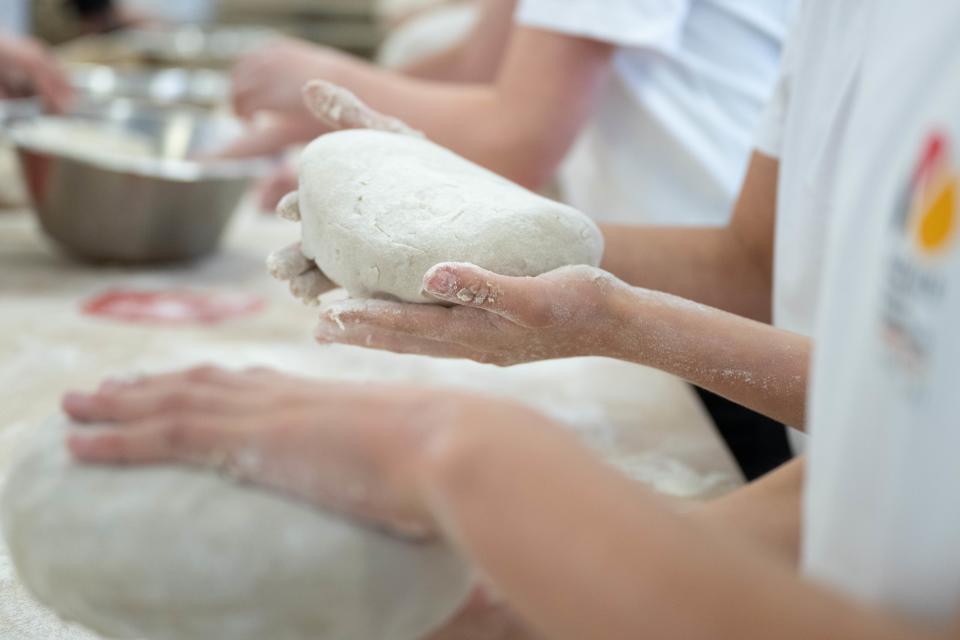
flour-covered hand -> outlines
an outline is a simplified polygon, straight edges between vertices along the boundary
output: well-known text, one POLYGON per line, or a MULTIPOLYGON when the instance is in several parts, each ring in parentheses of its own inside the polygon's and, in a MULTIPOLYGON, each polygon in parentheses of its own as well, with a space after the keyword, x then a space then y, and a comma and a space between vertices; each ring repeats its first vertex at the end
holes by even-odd
POLYGON ((431 509, 428 489, 437 460, 442 460, 445 440, 453 433, 492 420, 523 419, 531 411, 515 407, 512 403, 447 391, 441 392, 409 386, 321 382, 261 369, 238 372, 202 366, 192 370, 121 382, 107 382, 93 394, 70 393, 63 399, 64 410, 80 425, 71 432, 68 444, 75 457, 88 462, 129 464, 174 461, 214 467, 246 480, 286 492, 323 507, 337 510, 405 535, 424 537, 436 533, 441 515, 431 509))
POLYGON ((316 339, 323 343, 336 342, 405 353, 469 359, 501 365, 584 355, 618 356, 617 338, 631 299, 631 287, 598 268, 583 266, 564 267, 536 277, 507 277, 464 263, 442 263, 429 270, 423 280, 423 290, 437 300, 454 306, 395 303, 381 300, 348 300, 329 304, 322 308, 316 339))

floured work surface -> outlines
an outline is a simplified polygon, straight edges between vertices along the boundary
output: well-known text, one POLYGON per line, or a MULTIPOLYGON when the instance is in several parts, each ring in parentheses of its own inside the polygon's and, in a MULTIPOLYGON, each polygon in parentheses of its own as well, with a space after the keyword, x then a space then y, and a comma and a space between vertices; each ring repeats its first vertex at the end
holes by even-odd
MULTIPOLYGON (((89 268, 64 259, 48 247, 28 214, 0 214, 0 418, 0 477, 4 473, 11 451, 27 428, 49 415, 66 388, 89 389, 103 377, 123 372, 146 372, 213 362, 228 367, 262 365, 307 375, 352 380, 416 381, 437 386, 452 386, 519 398, 573 427, 616 464, 664 492, 695 497, 714 496, 740 484, 739 473, 686 384, 661 373, 626 363, 590 358, 546 362, 503 369, 476 363, 397 355, 340 346, 319 347, 311 340, 316 311, 300 304, 266 275, 262 262, 269 251, 297 240, 297 229, 288 223, 248 212, 238 218, 218 255, 197 264, 146 271, 89 268), (181 288, 260 294, 268 302, 264 312, 213 326, 161 326, 119 323, 80 313, 83 301, 114 288, 150 290, 181 288)), ((61 626, 52 615, 31 602, 12 576, 5 554, 0 552, 0 638, 12 640, 90 640, 91 635, 61 626)))

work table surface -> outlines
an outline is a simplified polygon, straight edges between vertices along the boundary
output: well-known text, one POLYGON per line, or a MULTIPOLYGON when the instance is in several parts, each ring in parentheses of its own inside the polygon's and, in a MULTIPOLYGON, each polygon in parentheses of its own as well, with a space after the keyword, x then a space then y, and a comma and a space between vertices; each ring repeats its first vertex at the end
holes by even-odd
MULTIPOLYGON (((606 359, 583 358, 504 368, 467 362, 398 355, 342 346, 319 346, 310 339, 317 309, 303 306, 264 271, 265 254, 296 240, 296 226, 244 208, 237 214, 217 255, 189 265, 134 269, 86 266, 67 259, 49 243, 28 211, 0 211, 0 485, 18 440, 36 423, 55 411, 65 389, 91 389, 104 376, 159 371, 209 362, 229 367, 267 366, 311 376, 362 381, 400 381, 469 389, 521 399, 544 411, 582 435, 590 446, 634 477, 665 493, 696 499, 722 493, 741 483, 739 474, 691 390, 680 381, 650 369, 606 359), (82 305, 94 296, 117 289, 147 291, 172 289, 259 296, 265 304, 261 312, 215 325, 173 326, 129 324, 81 313, 82 305)), ((90 635, 65 625, 30 600, 16 580, 6 553, 0 544, 0 637, 21 640, 89 639, 90 635)))

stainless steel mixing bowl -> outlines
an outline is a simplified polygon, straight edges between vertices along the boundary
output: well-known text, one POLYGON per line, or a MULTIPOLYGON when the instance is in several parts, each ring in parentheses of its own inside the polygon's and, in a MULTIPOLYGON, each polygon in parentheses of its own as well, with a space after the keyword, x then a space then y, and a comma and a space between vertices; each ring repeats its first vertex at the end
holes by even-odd
POLYGON ((164 105, 185 104, 214 108, 228 103, 230 82, 226 72, 204 69, 116 67, 86 63, 74 63, 67 66, 72 84, 80 95, 93 99, 133 98, 139 101, 164 105))
POLYGON ((242 125, 233 119, 192 108, 146 106, 126 99, 103 103, 86 103, 67 116, 35 118, 10 125, 7 133, 16 148, 27 187, 43 230, 71 255, 87 261, 133 263, 187 260, 199 257, 213 251, 252 178, 261 175, 269 168, 269 160, 197 160, 192 158, 212 153, 242 132, 242 125), (94 140, 71 137, 77 126, 102 128, 104 132, 135 136, 151 149, 138 157, 110 150, 110 135, 94 140))

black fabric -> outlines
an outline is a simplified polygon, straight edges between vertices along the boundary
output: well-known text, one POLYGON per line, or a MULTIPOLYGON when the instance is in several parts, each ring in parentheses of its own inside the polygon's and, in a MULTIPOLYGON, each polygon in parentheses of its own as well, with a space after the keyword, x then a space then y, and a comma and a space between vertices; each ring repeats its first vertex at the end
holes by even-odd
POLYGON ((788 461, 793 457, 785 426, 780 423, 724 398, 698 387, 693 386, 713 421, 717 430, 736 460, 746 479, 750 481, 759 477, 788 461))
POLYGON ((101 15, 105 13, 111 9, 113 4, 112 0, 66 0, 66 4, 82 17, 86 18, 101 15))

